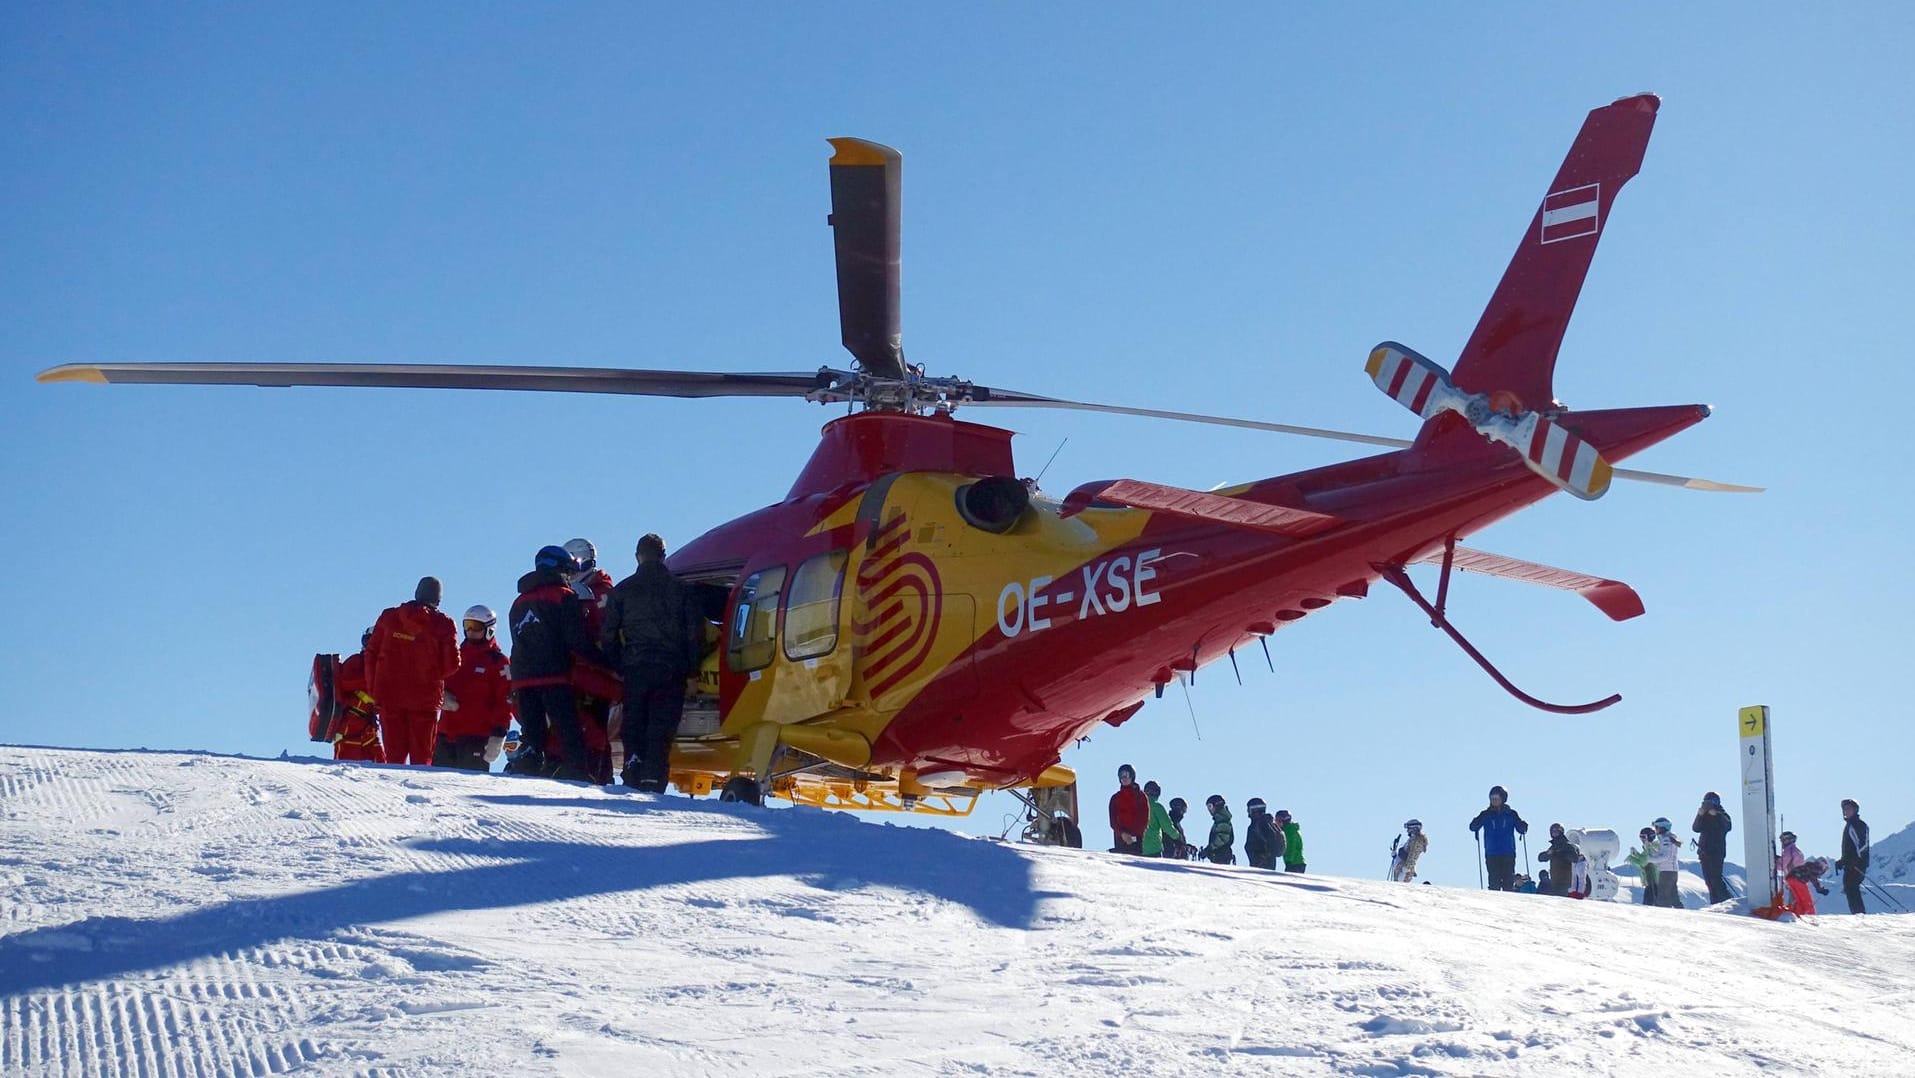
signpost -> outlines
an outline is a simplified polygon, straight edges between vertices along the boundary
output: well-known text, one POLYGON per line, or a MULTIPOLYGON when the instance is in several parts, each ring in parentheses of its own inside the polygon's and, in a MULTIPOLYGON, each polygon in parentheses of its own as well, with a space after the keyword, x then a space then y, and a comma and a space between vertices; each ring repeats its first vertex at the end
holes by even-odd
POLYGON ((1745 847, 1746 894, 1749 911, 1775 906, 1778 896, 1778 886, 1774 872, 1776 839, 1772 765, 1770 755, 1770 712, 1767 706, 1750 706, 1738 710, 1738 726, 1742 791, 1741 821, 1745 847))

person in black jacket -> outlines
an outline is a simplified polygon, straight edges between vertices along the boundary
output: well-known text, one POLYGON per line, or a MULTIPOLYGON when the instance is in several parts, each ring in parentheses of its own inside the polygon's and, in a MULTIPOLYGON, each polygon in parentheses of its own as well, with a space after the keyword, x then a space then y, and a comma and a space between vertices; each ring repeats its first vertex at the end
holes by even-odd
POLYGON ((1265 802, 1260 798, 1251 798, 1247 805, 1249 821, 1246 830, 1246 858, 1253 867, 1275 870, 1277 861, 1282 855, 1286 839, 1267 811, 1265 802))
POLYGON ((1843 869, 1843 888, 1852 914, 1866 913, 1861 892, 1861 886, 1870 862, 1870 842, 1868 825, 1860 818, 1858 802, 1845 798, 1840 804, 1845 820, 1841 843, 1841 856, 1835 866, 1843 869))
POLYGON ((670 746, 682 716, 687 677, 696 671, 703 643, 703 620, 687 588, 665 568, 665 542, 656 534, 646 534, 636 543, 637 570, 614 587, 607 601, 600 642, 601 649, 619 664, 623 678, 622 739, 628 757, 620 770, 625 783, 643 792, 663 792, 667 783, 670 746))
POLYGON ((1692 831, 1695 835, 1700 860, 1709 892, 1711 906, 1732 897, 1723 875, 1723 867, 1726 854, 1726 836, 1732 829, 1732 819, 1724 809, 1718 793, 1708 792, 1704 797, 1692 825, 1692 831))
POLYGON ((1566 896, 1572 877, 1573 863, 1580 852, 1578 847, 1567 839, 1564 827, 1559 822, 1550 825, 1550 842, 1545 851, 1538 855, 1538 862, 1549 862, 1548 878, 1550 882, 1546 888, 1538 888, 1545 893, 1566 896))
POLYGON ((509 662, 525 749, 505 768, 512 773, 550 774, 558 779, 588 780, 583 764, 589 757, 580 728, 571 677, 573 662, 578 656, 593 657, 592 644, 587 638, 581 604, 561 573, 573 570, 575 559, 560 546, 546 546, 537 553, 534 571, 521 577, 508 621, 512 642, 509 662), (554 769, 549 768, 543 752, 549 724, 557 732, 565 760, 554 769))

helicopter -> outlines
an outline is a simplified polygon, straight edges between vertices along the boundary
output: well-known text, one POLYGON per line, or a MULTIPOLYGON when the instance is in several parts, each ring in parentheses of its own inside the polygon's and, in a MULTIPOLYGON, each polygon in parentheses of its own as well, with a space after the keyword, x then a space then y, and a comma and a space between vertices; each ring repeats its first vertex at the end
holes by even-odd
POLYGON ((1642 600, 1626 583, 1459 546, 1468 535, 1560 491, 1593 501, 1617 478, 1728 493, 1761 489, 1614 466, 1710 415, 1707 405, 1575 410, 1555 400, 1552 376, 1563 336, 1618 191, 1639 171, 1660 101, 1644 93, 1590 111, 1468 341, 1449 369, 1404 345, 1384 341, 1367 354, 1365 374, 1422 421, 1413 439, 1064 399, 931 374, 904 359, 899 315, 901 154, 876 142, 834 137, 828 175, 842 340, 852 367, 771 373, 510 366, 342 364, 72 364, 41 372, 39 381, 435 388, 578 392, 690 398, 785 397, 842 406, 782 500, 716 527, 672 552, 666 566, 702 599, 715 638, 672 746, 669 781, 681 791, 760 803, 769 795, 820 807, 967 815, 984 791, 1011 790, 1031 807, 1039 838, 1059 811, 1075 817, 1075 778, 1061 752, 1099 725, 1120 726, 1172 682, 1256 644, 1337 603, 1363 599, 1377 582, 1398 588, 1511 695, 1542 710, 1579 715, 1619 701, 1554 704, 1521 691, 1459 632, 1446 613, 1451 577, 1461 570, 1574 591, 1615 621, 1641 615, 1642 600), (1086 483, 1057 498, 1018 475, 1009 430, 956 417, 987 407, 1074 409, 1327 438, 1385 448, 1381 454, 1205 492, 1125 477, 1086 483), (1441 566, 1434 598, 1422 594, 1406 571, 1418 563, 1441 566))

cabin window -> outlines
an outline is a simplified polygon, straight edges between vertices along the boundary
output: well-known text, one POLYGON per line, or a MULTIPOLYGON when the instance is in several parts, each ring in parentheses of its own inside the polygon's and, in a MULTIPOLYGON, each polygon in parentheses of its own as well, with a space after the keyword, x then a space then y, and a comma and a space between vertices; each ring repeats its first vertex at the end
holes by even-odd
POLYGON ((784 643, 786 656, 794 661, 827 655, 833 651, 837 640, 841 596, 848 551, 838 550, 815 556, 800 564, 792 578, 785 616, 784 643))
POLYGON ((759 669, 769 664, 774 657, 778 611, 787 573, 786 567, 778 566, 761 570, 747 578, 740 590, 731 612, 732 622, 729 640, 728 664, 733 671, 742 672, 759 669))

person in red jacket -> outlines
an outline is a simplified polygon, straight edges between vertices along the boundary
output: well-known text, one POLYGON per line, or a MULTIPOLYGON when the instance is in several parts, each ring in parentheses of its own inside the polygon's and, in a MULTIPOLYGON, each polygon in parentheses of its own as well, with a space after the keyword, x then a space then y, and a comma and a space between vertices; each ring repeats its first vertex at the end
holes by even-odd
POLYGON ((1142 855, 1142 839, 1148 824, 1150 809, 1148 799, 1137 783, 1134 768, 1127 763, 1118 769, 1120 788, 1112 796, 1109 803, 1110 826, 1114 836, 1114 852, 1142 855))
POLYGON ((336 760, 345 760, 384 763, 385 758, 380 741, 379 715, 365 672, 364 650, 374 631, 369 626, 362 635, 362 650, 344 659, 334 673, 334 693, 337 709, 342 716, 333 734, 333 747, 336 760))
POLYGON ((443 589, 438 579, 426 576, 417 583, 414 600, 383 611, 375 625, 372 638, 365 650, 367 680, 380 707, 387 763, 423 765, 430 764, 446 679, 460 669, 456 631, 450 619, 438 611, 443 589))
POLYGON ((496 615, 489 607, 474 605, 463 616, 465 638, 460 647, 460 668, 445 682, 446 707, 441 716, 433 758, 434 765, 486 772, 497 758, 514 715, 508 659, 495 642, 496 615))

